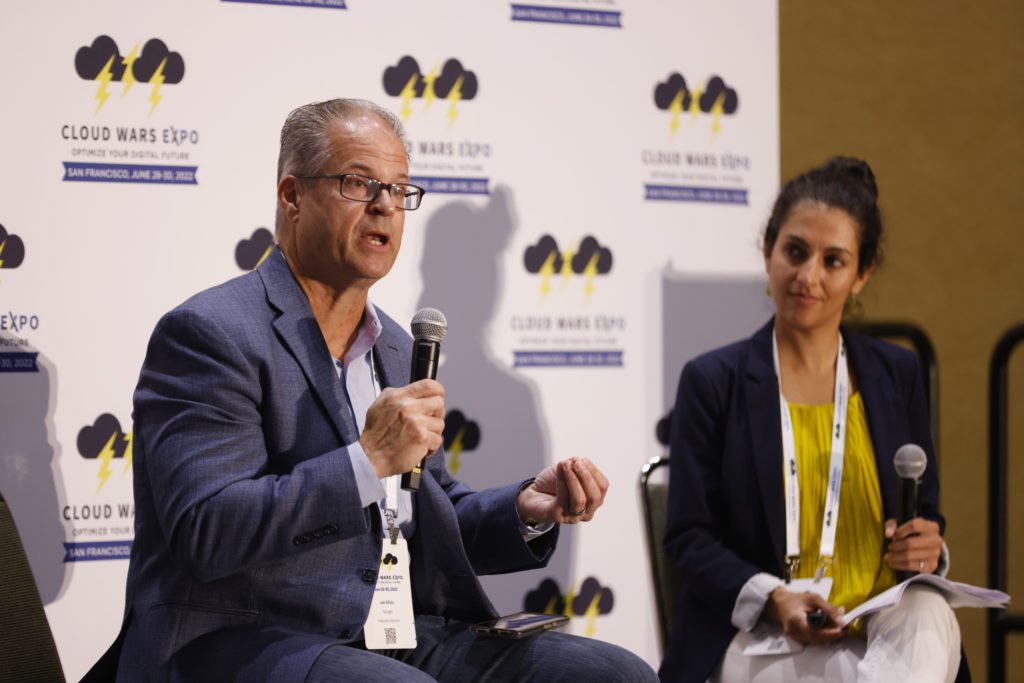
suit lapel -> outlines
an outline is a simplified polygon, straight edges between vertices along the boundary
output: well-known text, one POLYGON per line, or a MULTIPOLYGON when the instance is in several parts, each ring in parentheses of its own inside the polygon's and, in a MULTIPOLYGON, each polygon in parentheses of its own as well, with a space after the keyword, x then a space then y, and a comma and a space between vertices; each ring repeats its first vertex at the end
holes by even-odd
POLYGON ((853 373, 856 377, 865 412, 875 456, 876 466, 886 519, 895 515, 897 508, 898 482, 891 458, 902 443, 897 443, 899 431, 896 419, 903 412, 899 399, 900 393, 893 384, 890 378, 873 359, 863 337, 844 332, 853 373))
POLYGON ((774 558, 778 561, 777 571, 781 575, 785 550, 785 522, 780 415, 779 411, 778 382, 772 358, 772 339, 774 318, 751 338, 744 381, 749 412, 751 442, 750 447, 772 545, 774 558))
POLYGON ((299 364, 308 382, 335 428, 342 443, 347 444, 358 440, 358 431, 331 356, 305 294, 298 285, 279 248, 275 248, 257 270, 263 281, 270 305, 279 312, 273 322, 273 326, 280 340, 299 364))

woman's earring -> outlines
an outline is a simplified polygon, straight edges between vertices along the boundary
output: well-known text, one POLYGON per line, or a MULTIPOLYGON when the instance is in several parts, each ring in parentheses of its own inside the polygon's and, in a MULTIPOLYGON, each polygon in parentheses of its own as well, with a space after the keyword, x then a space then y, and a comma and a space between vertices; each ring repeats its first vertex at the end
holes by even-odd
POLYGON ((850 317, 857 319, 863 318, 865 314, 865 308, 862 301, 859 300, 856 293, 851 292, 851 294, 847 304, 847 312, 850 317))

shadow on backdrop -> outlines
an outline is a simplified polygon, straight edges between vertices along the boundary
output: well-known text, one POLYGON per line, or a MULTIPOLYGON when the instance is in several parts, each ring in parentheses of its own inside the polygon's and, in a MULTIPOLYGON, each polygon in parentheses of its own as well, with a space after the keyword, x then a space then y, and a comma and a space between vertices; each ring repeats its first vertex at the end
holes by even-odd
MULTIPOLYGON (((488 331, 502 296, 503 255, 518 224, 511 191, 506 186, 497 186, 484 206, 454 200, 436 211, 427 224, 421 267, 423 290, 417 307, 436 307, 447 316, 449 330, 442 346, 444 359, 437 376, 446 388, 446 418, 445 439, 449 472, 475 489, 506 484, 534 476, 549 463, 547 431, 541 415, 537 389, 530 380, 512 371, 492 355, 488 331)), ((483 586, 501 614, 523 609, 523 597, 547 578, 553 578, 564 592, 568 586, 573 553, 572 527, 563 526, 555 555, 547 568, 494 577, 482 577, 483 586)))
MULTIPOLYGON (((55 463, 59 455, 59 446, 55 437, 53 418, 56 400, 56 376, 51 363, 41 353, 36 360, 38 372, 0 372, 0 488, 10 507, 29 561, 43 604, 49 604, 59 597, 66 585, 70 568, 63 562, 65 533, 60 517, 60 507, 66 498, 62 479, 55 463)), ((7 346, 15 340, 5 335, 0 335, 3 349, 32 352, 32 347, 7 346)))

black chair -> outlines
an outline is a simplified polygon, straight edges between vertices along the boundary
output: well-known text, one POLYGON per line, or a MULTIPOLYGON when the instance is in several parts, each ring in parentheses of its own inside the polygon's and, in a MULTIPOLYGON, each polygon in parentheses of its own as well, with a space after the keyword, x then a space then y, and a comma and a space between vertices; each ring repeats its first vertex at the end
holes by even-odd
POLYGON ((648 558, 651 570, 655 596, 655 604, 658 621, 660 651, 664 654, 679 589, 679 578, 673 563, 667 556, 662 545, 665 532, 667 513, 668 487, 668 470, 669 458, 665 456, 656 456, 643 466, 639 481, 648 558))
MULTIPOLYGON (((988 569, 988 586, 1007 591, 1008 539, 1007 491, 1008 473, 1007 449, 1008 443, 1008 365, 1011 354, 1024 339, 1024 323, 1007 331, 997 343, 990 364, 989 387, 989 457, 988 488, 989 510, 988 569)), ((1012 632, 1024 633, 1024 613, 989 609, 988 614, 987 654, 988 658, 988 680, 992 683, 1003 683, 1006 679, 1006 663, 1007 640, 1012 632)))
POLYGON ((62 683, 65 679, 56 647, 36 584, 34 579, 16 526, 7 502, 0 493, 0 672, 4 681, 62 683))

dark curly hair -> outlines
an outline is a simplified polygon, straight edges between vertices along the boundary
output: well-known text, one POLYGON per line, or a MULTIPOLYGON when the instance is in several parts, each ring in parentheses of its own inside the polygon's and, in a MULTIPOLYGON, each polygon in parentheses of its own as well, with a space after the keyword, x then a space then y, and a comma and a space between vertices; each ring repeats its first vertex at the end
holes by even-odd
POLYGON ((862 274, 873 266, 880 265, 882 259, 881 242, 883 229, 880 212, 877 204, 878 190, 873 172, 865 161, 850 157, 836 156, 823 165, 809 170, 787 182, 777 198, 763 236, 763 250, 766 257, 770 255, 782 226, 795 206, 804 201, 819 202, 829 207, 843 210, 853 218, 860 228, 858 263, 858 272, 862 274))

